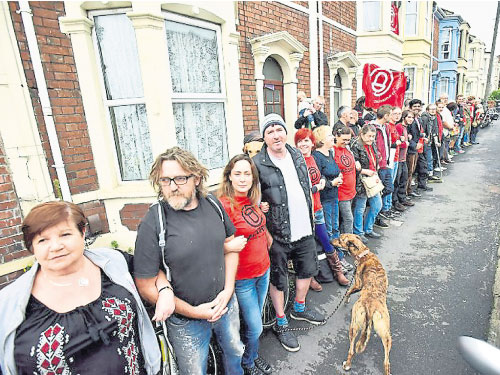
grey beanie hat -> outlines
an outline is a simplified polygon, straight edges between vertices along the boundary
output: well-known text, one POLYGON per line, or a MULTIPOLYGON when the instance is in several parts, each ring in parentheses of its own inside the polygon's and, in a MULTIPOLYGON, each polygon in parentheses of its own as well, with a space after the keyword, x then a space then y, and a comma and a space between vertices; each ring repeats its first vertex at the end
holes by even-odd
POLYGON ((265 131, 269 126, 276 125, 281 125, 284 129, 287 134, 287 130, 286 125, 283 119, 280 115, 273 113, 269 113, 271 114, 266 115, 260 125, 260 127, 262 131, 262 135, 264 136, 265 131))

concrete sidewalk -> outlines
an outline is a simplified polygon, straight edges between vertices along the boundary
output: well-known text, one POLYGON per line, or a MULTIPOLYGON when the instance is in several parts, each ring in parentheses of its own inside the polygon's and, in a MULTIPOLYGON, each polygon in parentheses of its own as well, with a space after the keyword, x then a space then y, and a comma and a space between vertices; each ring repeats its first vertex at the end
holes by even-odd
MULTIPOLYGON (((497 254, 497 265, 494 285, 493 288, 493 306, 491 315, 490 320, 490 326, 488 336, 488 341, 495 346, 500 348, 500 245, 497 254)), ((499 232, 499 238, 500 236, 500 230, 499 232)))

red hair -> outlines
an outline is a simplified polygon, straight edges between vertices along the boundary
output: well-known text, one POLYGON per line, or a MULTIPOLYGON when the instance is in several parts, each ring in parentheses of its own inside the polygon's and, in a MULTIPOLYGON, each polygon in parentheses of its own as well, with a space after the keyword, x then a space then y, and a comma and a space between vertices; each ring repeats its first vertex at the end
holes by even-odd
POLYGON ((294 140, 296 146, 302 139, 309 138, 312 142, 314 146, 315 144, 315 138, 311 130, 307 128, 301 128, 295 133, 294 140))

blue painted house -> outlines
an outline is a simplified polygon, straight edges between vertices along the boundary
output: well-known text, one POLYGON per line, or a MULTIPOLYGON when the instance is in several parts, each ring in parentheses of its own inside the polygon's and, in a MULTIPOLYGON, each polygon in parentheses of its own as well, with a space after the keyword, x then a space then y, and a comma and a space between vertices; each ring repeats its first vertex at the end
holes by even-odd
POLYGON ((434 15, 439 23, 439 37, 437 55, 437 70, 432 71, 431 102, 439 98, 441 93, 446 92, 449 97, 449 101, 454 101, 458 92, 462 92, 463 81, 462 64, 461 60, 465 60, 465 50, 468 28, 463 26, 468 26, 461 16, 437 6, 434 15))

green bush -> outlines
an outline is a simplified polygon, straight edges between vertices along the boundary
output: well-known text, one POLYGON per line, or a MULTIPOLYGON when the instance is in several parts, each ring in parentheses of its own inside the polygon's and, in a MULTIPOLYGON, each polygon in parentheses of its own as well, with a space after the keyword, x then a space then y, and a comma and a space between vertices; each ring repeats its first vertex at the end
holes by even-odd
POLYGON ((496 100, 500 100, 500 90, 496 90, 494 91, 490 94, 489 99, 496 100))

